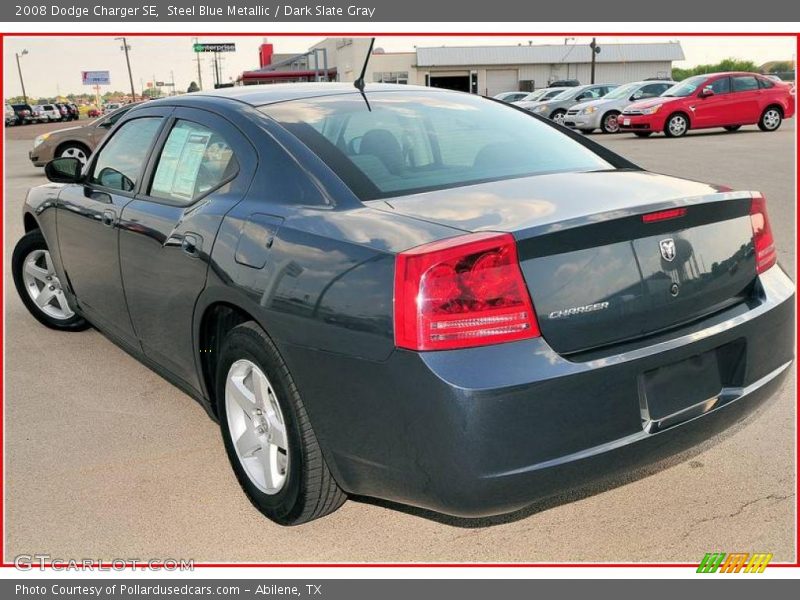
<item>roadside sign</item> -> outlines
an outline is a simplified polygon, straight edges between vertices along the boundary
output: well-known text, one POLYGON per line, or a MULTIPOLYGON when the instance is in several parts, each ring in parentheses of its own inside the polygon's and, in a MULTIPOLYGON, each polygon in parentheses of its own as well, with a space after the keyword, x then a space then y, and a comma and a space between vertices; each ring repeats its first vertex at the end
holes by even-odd
POLYGON ((110 75, 109 71, 81 71, 82 85, 110 85, 110 75))
POLYGON ((235 52, 236 50, 235 43, 195 43, 193 46, 193 51, 197 53, 206 52, 235 52))

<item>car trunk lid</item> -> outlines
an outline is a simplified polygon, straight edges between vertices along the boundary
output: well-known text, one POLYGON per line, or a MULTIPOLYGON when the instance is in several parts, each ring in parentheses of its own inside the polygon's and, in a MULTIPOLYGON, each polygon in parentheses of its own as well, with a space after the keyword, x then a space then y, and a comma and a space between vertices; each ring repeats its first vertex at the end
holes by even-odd
POLYGON ((542 335, 557 352, 568 354, 650 335, 700 318, 743 300, 750 293, 756 274, 750 217, 751 192, 729 192, 720 187, 638 171, 609 171, 586 173, 555 174, 509 180, 370 202, 371 206, 469 231, 500 231, 514 234, 522 270, 536 310, 542 335))

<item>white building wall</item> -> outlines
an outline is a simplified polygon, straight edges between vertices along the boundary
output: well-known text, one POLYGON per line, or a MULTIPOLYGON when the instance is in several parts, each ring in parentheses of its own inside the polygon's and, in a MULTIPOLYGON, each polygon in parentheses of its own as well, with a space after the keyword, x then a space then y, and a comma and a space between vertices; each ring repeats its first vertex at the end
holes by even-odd
MULTIPOLYGON (((519 74, 519 81, 533 81, 536 88, 546 87, 549 82, 556 79, 577 79, 583 83, 590 83, 590 63, 504 64, 458 66, 416 67, 417 53, 400 53, 372 54, 366 75, 366 82, 372 82, 374 72, 409 72, 409 84, 424 85, 427 74, 452 75, 465 75, 475 71, 478 76, 478 90, 482 95, 487 88, 487 70, 500 69, 516 69, 519 74)), ((326 48, 329 67, 337 67, 339 81, 354 81, 359 74, 369 46, 369 38, 326 38, 313 47, 326 48)), ((624 83, 654 77, 669 77, 671 73, 671 61, 597 62, 595 79, 597 83, 624 83)))

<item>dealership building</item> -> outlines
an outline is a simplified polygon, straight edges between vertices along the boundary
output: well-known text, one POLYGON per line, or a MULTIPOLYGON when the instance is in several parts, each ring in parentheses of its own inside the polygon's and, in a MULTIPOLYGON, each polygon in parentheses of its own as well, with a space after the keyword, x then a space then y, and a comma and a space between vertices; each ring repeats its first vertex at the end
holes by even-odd
MULTIPOLYGON (((376 82, 414 84, 445 88, 491 96, 504 91, 518 90, 531 91, 562 79, 576 79, 583 83, 590 83, 592 51, 587 44, 529 45, 502 46, 459 46, 417 47, 411 52, 385 52, 378 47, 374 50, 367 69, 366 80, 376 82)), ((326 38, 303 54, 274 54, 272 44, 262 43, 259 55, 260 68, 242 74, 238 83, 246 84, 325 80, 338 81, 354 81, 359 75, 370 42, 369 38, 326 38)), ((680 42, 663 43, 599 44, 600 51, 596 54, 595 83, 622 83, 650 78, 670 78, 673 62, 685 59, 680 42)))

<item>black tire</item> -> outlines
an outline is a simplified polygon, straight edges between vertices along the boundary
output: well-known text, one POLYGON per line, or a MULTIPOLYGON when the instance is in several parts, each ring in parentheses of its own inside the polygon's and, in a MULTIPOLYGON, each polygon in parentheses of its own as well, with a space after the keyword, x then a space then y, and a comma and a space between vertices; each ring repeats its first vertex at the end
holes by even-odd
POLYGON ((619 123, 616 121, 621 113, 617 111, 610 111, 603 115, 601 122, 601 129, 604 134, 614 134, 619 133, 620 129, 619 123))
POLYGON ((683 113, 678 112, 669 116, 665 122, 664 129, 664 133, 666 137, 677 138, 685 136, 690 127, 689 120, 687 116, 683 113), (680 130, 677 126, 680 121, 682 121, 684 125, 680 130))
POLYGON ((587 135, 589 135, 593 133, 594 130, 592 129, 581 129, 579 130, 582 134, 587 135))
POLYGON ((782 110, 776 106, 769 106, 764 111, 759 119, 758 126, 761 131, 770 132, 778 130, 782 124, 783 116, 782 110))
POLYGON ((730 132, 734 132, 738 131, 741 127, 741 125, 733 125, 731 126, 725 126, 724 128, 725 130, 730 132))
POLYGON ((268 518, 281 525, 297 525, 308 522, 334 512, 346 501, 347 496, 335 481, 326 463, 310 422, 300 394, 286 365, 271 340, 257 324, 251 321, 234 327, 226 336, 221 346, 216 372, 216 395, 219 419, 227 455, 239 483, 253 505, 268 518), (237 455, 229 427, 225 396, 227 377, 232 365, 243 359, 252 362, 266 375, 278 401, 286 429, 289 459, 285 483, 275 494, 268 494, 259 489, 246 472, 237 455))
POLYGON ((651 131, 635 131, 634 134, 635 135, 640 138, 646 138, 651 136, 653 132, 651 131))
POLYGON ((562 109, 557 109, 550 114, 549 118, 554 121, 558 123, 563 125, 564 118, 566 117, 567 111, 562 109))
POLYGON ((33 252, 39 250, 49 251, 44 237, 39 229, 35 229, 23 236, 15 246, 12 256, 12 273, 16 289, 21 300, 32 316, 44 325, 55 330, 68 331, 81 331, 90 327, 89 322, 76 313, 69 318, 63 319, 54 318, 43 311, 34 301, 28 292, 23 273, 26 258, 33 252))

